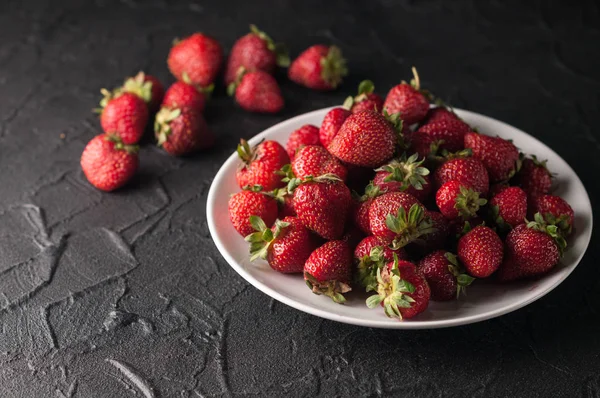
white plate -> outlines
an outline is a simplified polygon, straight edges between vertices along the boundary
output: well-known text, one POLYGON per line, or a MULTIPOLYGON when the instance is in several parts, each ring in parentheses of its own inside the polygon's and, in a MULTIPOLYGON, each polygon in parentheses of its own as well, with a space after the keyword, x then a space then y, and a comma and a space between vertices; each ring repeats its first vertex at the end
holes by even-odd
MULTIPOLYGON (((569 240, 570 247, 559 264, 552 272, 537 280, 508 284, 495 284, 481 280, 468 288, 468 296, 457 301, 442 303, 432 301, 425 312, 410 320, 400 321, 387 318, 382 309, 368 309, 365 304, 365 294, 349 294, 347 304, 335 304, 329 297, 314 295, 306 286, 301 275, 285 275, 272 270, 265 261, 249 262, 248 245, 232 226, 228 217, 228 199, 231 193, 239 191, 234 175, 239 160, 235 151, 225 162, 215 177, 208 194, 207 205, 208 225, 216 246, 227 261, 241 276, 258 289, 277 300, 299 310, 334 321, 370 327, 404 329, 421 329, 447 327, 472 323, 499 316, 520 308, 542 297, 561 283, 575 268, 583 256, 590 240, 592 229, 592 210, 588 195, 581 181, 568 164, 557 154, 537 139, 507 124, 479 114, 457 109, 458 115, 480 132, 489 135, 497 135, 513 141, 524 153, 535 154, 541 159, 547 159, 550 170, 558 175, 558 189, 556 193, 568 201, 575 211, 575 233, 569 240)), ((276 140, 284 146, 290 133, 305 124, 319 125, 330 107, 301 115, 275 125, 249 140, 249 144, 255 144, 264 139, 276 140)))

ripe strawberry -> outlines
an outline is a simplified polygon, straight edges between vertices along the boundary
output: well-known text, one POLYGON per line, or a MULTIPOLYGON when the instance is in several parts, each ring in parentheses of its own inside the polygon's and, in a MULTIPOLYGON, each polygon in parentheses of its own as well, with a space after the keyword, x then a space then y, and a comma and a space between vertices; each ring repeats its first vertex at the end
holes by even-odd
POLYGON ((442 250, 438 250, 426 256, 419 262, 418 269, 426 279, 431 290, 431 299, 437 301, 448 301, 458 298, 475 279, 466 273, 464 269, 454 254, 442 250))
POLYGON ((124 144, 129 145, 138 143, 142 136, 146 127, 149 116, 148 108, 143 100, 135 94, 129 93, 122 93, 114 95, 108 91, 103 89, 104 98, 101 102, 102 109, 100 117, 100 122, 103 129, 107 134, 115 135, 120 137, 124 144))
POLYGON ((344 103, 344 108, 349 110, 353 113, 369 110, 381 113, 383 106, 383 98, 374 92, 374 86, 373 82, 369 80, 365 80, 360 83, 358 89, 358 93, 356 97, 348 96, 344 103))
POLYGON ((574 222, 574 212, 572 208, 565 200, 558 196, 550 195, 542 195, 535 200, 535 212, 540 213, 543 217, 545 222, 549 224, 558 226, 561 231, 562 232, 567 235, 571 233, 574 222))
POLYGON ((373 235, 380 237, 391 243, 391 247, 395 249, 406 246, 410 242, 420 239, 425 235, 434 232, 431 221, 421 203, 412 195, 402 192, 391 192, 375 198, 369 209, 368 215, 370 228, 373 235))
POLYGON ((266 33, 261 31, 254 25, 250 25, 250 32, 236 41, 231 50, 226 67, 225 78, 225 84, 228 85, 233 82, 236 78, 237 71, 242 67, 249 71, 261 70, 267 73, 272 74, 277 66, 287 67, 290 63, 289 57, 282 45, 276 44, 273 41, 266 33))
POLYGON ((319 295, 323 294, 329 297, 335 302, 340 304, 345 302, 344 293, 351 291, 350 285, 352 274, 352 252, 350 247, 346 241, 342 240, 334 240, 326 243, 314 251, 307 260, 304 267, 304 278, 312 292, 319 295))
POLYGON ((263 187, 256 186, 251 189, 240 191, 230 197, 228 205, 229 217, 235 229, 244 237, 252 233, 254 229, 250 222, 250 216, 258 216, 263 220, 267 227, 271 227, 278 216, 278 209, 277 202, 270 196, 260 191, 263 187))
POLYGON ((260 185, 267 191, 286 185, 281 180, 281 176, 277 173, 282 167, 290 162, 290 160, 285 150, 278 142, 269 140, 260 143, 251 149, 249 145, 246 141, 242 139, 237 149, 238 154, 243 163, 238 169, 236 173, 236 178, 240 188, 247 186, 260 185))
POLYGON ((369 236, 371 233, 369 217, 369 208, 373 202, 374 198, 382 194, 379 188, 371 183, 365 188, 365 193, 361 197, 355 198, 351 212, 352 219, 355 225, 363 232, 369 236))
POLYGON ((331 142, 337 134, 344 121, 353 113, 343 108, 334 108, 328 112, 325 116, 323 120, 319 131, 319 135, 320 141, 323 146, 327 148, 331 142))
POLYGON ((393 156, 398 139, 398 135, 393 125, 382 115, 373 111, 363 111, 349 116, 339 130, 338 133, 328 147, 328 150, 339 159, 347 163, 359 166, 375 168, 382 165, 393 156))
POLYGON ((474 158, 458 158, 449 160, 442 164, 434 173, 434 179, 437 187, 440 187, 448 181, 455 180, 466 186, 470 187, 475 191, 480 193, 484 196, 488 195, 489 187, 489 179, 487 170, 482 162, 474 158))
POLYGON ((405 259, 407 255, 403 247, 396 250, 390 248, 383 239, 373 236, 368 236, 359 242, 354 251, 354 259, 357 266, 357 270, 356 279, 359 284, 365 288, 367 292, 377 289, 377 269, 382 268, 388 263, 394 260, 394 253, 401 259, 405 259))
POLYGON ((163 107, 156 115, 154 128, 158 144, 169 154, 177 156, 185 155, 196 151, 209 148, 214 144, 215 138, 213 134, 209 129, 202 115, 199 111, 188 108, 171 108, 163 107))
POLYGON ((471 131, 470 127, 460 120, 443 120, 422 125, 416 132, 411 135, 411 143, 412 147, 419 155, 424 157, 430 154, 433 148, 440 150, 445 150, 451 152, 461 151, 464 147, 464 138, 466 133, 471 131))
POLYGON ((321 145, 319 137, 319 128, 313 125, 307 124, 292 132, 290 135, 286 144, 286 149, 290 159, 294 159, 296 154, 303 146, 312 145, 321 145))
POLYGON ((202 113, 205 109, 206 103, 212 89, 208 89, 198 88, 190 84, 181 81, 177 81, 170 86, 164 96, 162 103, 162 107, 175 108, 181 108, 186 107, 202 113))
POLYGON ((282 188, 277 188, 273 191, 273 195, 279 206, 279 218, 282 219, 288 216, 295 217, 297 216, 296 212, 293 206, 293 194, 288 191, 286 186, 282 188))
POLYGON ((536 156, 532 154, 531 158, 527 158, 523 160, 521 168, 514 178, 516 182, 527 194, 531 199, 546 194, 550 191, 552 183, 552 176, 546 165, 548 160, 541 161, 537 160, 536 156))
POLYGON ((256 231, 245 238, 250 244, 251 261, 261 258, 267 260, 272 269, 284 273, 299 273, 303 271, 305 262, 317 246, 317 243, 310 231, 305 227, 300 220, 294 217, 286 217, 282 220, 277 220, 273 226, 269 229, 262 219, 256 216, 250 216, 250 222, 256 231))
POLYGON ((455 121, 459 121, 466 125, 464 128, 465 131, 472 131, 471 127, 459 118, 452 110, 442 106, 442 107, 431 108, 428 112, 426 118, 422 121, 422 125, 439 122, 445 122, 449 121, 451 122, 455 121))
POLYGON ((176 40, 168 55, 167 63, 170 71, 177 80, 183 81, 196 86, 207 87, 213 83, 219 72, 223 59, 223 52, 219 43, 212 37, 199 33, 195 33, 190 36, 181 40, 176 40))
POLYGON ((427 211, 426 216, 430 218, 432 225, 432 232, 422 237, 423 238, 408 245, 407 249, 410 255, 417 257, 420 257, 435 250, 442 249, 445 245, 451 230, 451 224, 440 212, 434 211, 427 211))
POLYGON ((517 163, 519 159, 519 154, 518 150, 511 142, 498 137, 492 137, 472 132, 470 132, 464 135, 464 146, 472 150, 473 157, 479 159, 487 168, 491 182, 498 182, 507 180, 513 176, 516 171, 517 163))
POLYGON ((388 263, 382 270, 378 268, 377 273, 377 295, 372 296, 367 299, 367 305, 370 309, 380 305, 384 308, 385 314, 389 317, 398 318, 399 320, 412 318, 427 309, 430 300, 431 292, 428 284, 424 277, 418 272, 414 264, 407 261, 399 261, 396 257, 393 262, 388 263))
POLYGON ((315 178, 308 178, 293 191, 293 205, 299 219, 303 222, 306 227, 315 232, 322 237, 329 240, 341 238, 344 232, 345 223, 352 202, 351 193, 344 183, 335 176, 326 174, 315 178))
POLYGON ((527 214, 527 195, 521 188, 515 187, 510 187, 505 189, 491 199, 490 203, 493 219, 498 226, 503 229, 512 228, 520 224, 525 223, 527 214))
POLYGON ((345 181, 347 174, 346 167, 325 149, 322 146, 312 145, 302 147, 293 160, 291 165, 294 175, 298 178, 303 179, 309 176, 317 177, 326 174, 332 174, 338 177, 343 181, 345 181))
POLYGON ((126 79, 122 88, 122 91, 132 93, 143 99, 146 103, 150 112, 153 113, 157 112, 160 107, 165 91, 161 82, 155 76, 144 74, 146 73, 140 71, 136 76, 126 79))
POLYGON ((455 180, 451 180, 441 186, 436 195, 436 203, 441 213, 448 219, 453 219, 460 218, 467 220, 476 216, 480 208, 487 203, 487 200, 480 197, 479 193, 455 180))
POLYGON ((420 201, 425 201, 429 196, 432 190, 432 184, 430 183, 429 170, 422 166, 425 159, 418 161, 418 154, 415 153, 407 159, 406 154, 377 169, 373 184, 379 187, 382 192, 392 192, 403 191, 412 195, 420 201))
POLYGON ((416 68, 413 67, 412 70, 414 77, 410 84, 403 81, 402 83, 392 88, 389 92, 385 100, 383 108, 389 114, 401 113, 401 118, 406 125, 411 125, 424 119, 429 109, 429 102, 425 96, 420 92, 420 80, 416 68))
POLYGON ((490 228, 485 226, 477 226, 459 239, 458 244, 458 257, 467 270, 470 275, 477 278, 484 278, 489 276, 496 271, 502 262, 503 256, 503 244, 497 233, 490 228))
POLYGON ((98 189, 109 192, 114 190, 126 184, 133 176, 137 170, 139 161, 137 153, 138 147, 130 145, 125 145, 118 137, 109 135, 101 134, 93 138, 86 146, 82 154, 80 162, 83 172, 90 183, 98 189))
POLYGON ((265 113, 276 113, 283 109, 284 101, 279 87, 274 77, 267 73, 262 71, 247 72, 243 67, 239 70, 238 78, 228 86, 228 91, 229 95, 235 95, 236 102, 244 109, 250 112, 265 113))
POLYGON ((322 91, 334 90, 342 82, 342 78, 347 75, 346 60, 343 58, 341 50, 335 46, 315 45, 310 47, 299 55, 291 64, 288 73, 289 79, 298 84, 316 90, 324 90, 322 91))

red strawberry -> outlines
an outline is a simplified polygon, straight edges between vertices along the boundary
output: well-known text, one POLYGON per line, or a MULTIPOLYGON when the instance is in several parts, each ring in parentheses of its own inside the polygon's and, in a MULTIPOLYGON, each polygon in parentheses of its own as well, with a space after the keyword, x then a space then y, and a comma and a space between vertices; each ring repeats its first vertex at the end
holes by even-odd
POLYGON ((416 132, 411 135, 411 144, 414 150, 418 152, 420 156, 424 157, 430 154, 433 147, 439 150, 445 150, 451 152, 455 152, 464 148, 464 138, 466 133, 472 130, 470 127, 460 120, 443 120, 422 125, 416 132))
POLYGON ((198 88, 190 84, 180 81, 179 81, 172 84, 168 89, 164 96, 162 103, 162 107, 177 108, 187 107, 202 113, 204 111, 208 96, 209 96, 212 89, 206 89, 198 88))
POLYGON ((102 134, 93 138, 86 146, 82 154, 80 162, 83 171, 89 182, 97 188, 104 191, 112 191, 126 184, 133 176, 137 170, 138 164, 137 146, 125 145, 118 137, 102 134))
POLYGON ((490 228, 485 226, 477 226, 458 240, 458 257, 471 276, 479 278, 484 278, 489 276, 496 271, 502 262, 503 256, 503 244, 497 233, 490 228))
POLYGON ((375 290, 377 286, 377 269, 381 268, 390 262, 394 260, 394 253, 401 259, 406 259, 406 251, 402 248, 394 250, 387 246, 386 242, 381 238, 373 236, 368 236, 359 242, 354 251, 354 258, 357 265, 357 271, 356 280, 361 286, 365 287, 367 292, 375 290))
POLYGON ((292 132, 290 135, 286 144, 286 149, 290 159, 294 159, 295 156, 299 149, 304 146, 311 145, 321 145, 319 137, 319 128, 313 125, 307 124, 292 132))
POLYGON ((532 155, 531 158, 527 158, 523 160, 521 168, 515 177, 516 182, 527 194, 532 199, 541 195, 547 194, 550 191, 552 183, 552 176, 546 167, 547 160, 541 161, 537 160, 536 156, 532 155))
POLYGON ((299 55, 292 63, 288 71, 288 75, 289 79, 298 84, 316 90, 321 90, 325 91, 335 89, 342 82, 342 78, 347 75, 346 61, 343 57, 339 48, 335 46, 315 45, 310 47, 299 55))
POLYGON ((441 186, 447 182, 452 180, 456 180, 465 186, 471 187, 474 191, 479 192, 484 196, 488 195, 489 185, 489 179, 487 171, 483 163, 477 159, 473 158, 458 158, 449 160, 442 164, 435 172, 434 177, 437 187, 441 186))
POLYGON ((209 129, 202 115, 199 111, 188 108, 171 108, 163 107, 157 114, 155 120, 155 133, 158 143, 167 153, 177 156, 185 155, 200 150, 209 148, 214 144, 215 138, 213 134, 209 129))
POLYGON ((562 232, 568 235, 571 233, 574 222, 574 212, 572 208, 565 200, 558 196, 550 195, 544 195, 539 197, 535 201, 535 212, 542 215, 546 223, 558 226, 562 232))
POLYGON ((389 263, 382 269, 378 269, 377 278, 378 283, 377 290, 378 294, 367 298, 367 307, 373 308, 380 304, 384 309, 385 314, 389 317, 397 318, 401 320, 412 318, 427 309, 430 300, 431 292, 428 284, 424 277, 417 271, 415 265, 407 261, 399 261, 396 257, 395 261, 389 263))
POLYGON ((466 125, 465 131, 471 131, 472 129, 461 119, 451 110, 445 107, 437 107, 435 108, 431 108, 428 112, 426 117, 422 123, 423 125, 433 123, 439 122, 456 121, 460 121, 466 125))
POLYGON ((229 217, 235 229, 244 237, 252 233, 254 229, 250 222, 250 216, 258 216, 263 220, 267 227, 271 227, 278 216, 278 209, 277 202, 271 197, 260 191, 262 187, 257 186, 250 190, 244 190, 235 194, 230 197, 228 205, 229 217))
POLYGON ((445 245, 451 230, 451 224, 440 212, 434 211, 427 211, 426 214, 430 219, 432 224, 432 232, 422 237, 422 239, 410 244, 407 248, 410 254, 415 256, 420 257, 435 250, 442 249, 445 245))
POLYGON ((219 72, 223 59, 223 52, 219 43, 212 37, 199 33, 195 33, 190 36, 181 40, 176 40, 168 55, 167 63, 170 71, 177 80, 183 81, 196 86, 207 87, 213 83, 219 72))
POLYGON ((139 72, 136 76, 128 78, 125 82, 122 88, 123 91, 132 93, 143 99, 147 104, 148 108, 151 113, 157 112, 160 107, 165 91, 161 82, 154 76, 145 74, 144 72, 139 72))
POLYGON ((343 108, 334 108, 327 113, 324 118, 321 125, 319 133, 319 137, 322 145, 327 148, 331 142, 337 134, 344 121, 353 113, 343 108))
POLYGON ((326 174, 332 174, 337 176, 343 181, 345 181, 347 175, 347 171, 345 166, 329 153, 323 146, 312 145, 302 147, 293 160, 291 165, 294 175, 298 178, 303 179, 309 176, 317 177, 326 174))
POLYGON ((281 168, 290 162, 290 160, 285 150, 278 142, 269 140, 260 143, 251 149, 249 145, 243 138, 237 149, 238 154, 243 163, 236 173, 236 178, 240 188, 247 186, 260 185, 267 191, 286 185, 281 180, 282 177, 278 173, 281 168))
POLYGON ((489 176, 491 182, 497 182, 506 180, 510 178, 514 175, 519 157, 518 149, 511 142, 498 137, 492 137, 472 132, 464 135, 464 146, 472 150, 473 157, 481 160, 488 170, 489 176))
POLYGON ((144 100, 132 93, 123 93, 119 94, 115 97, 109 92, 103 89, 104 98, 101 102, 102 109, 100 117, 100 122, 103 129, 107 134, 119 136, 125 145, 136 144, 141 139, 147 124, 149 116, 148 108, 144 100))
POLYGON ((241 66, 250 71, 260 70, 270 74, 274 72, 277 65, 284 67, 289 66, 290 60, 288 55, 283 46, 275 44, 271 38, 266 33, 261 31, 254 25, 250 25, 250 32, 236 41, 231 50, 226 67, 225 78, 225 84, 228 85, 236 79, 237 72, 241 66))
POLYGON ((307 260, 304 267, 304 278, 308 285, 315 294, 323 294, 329 297, 335 302, 340 304, 345 302, 344 293, 351 291, 350 283, 352 274, 352 252, 350 247, 345 240, 334 240, 326 243, 314 251, 307 260))
POLYGON ((293 191, 293 205, 299 219, 303 222, 306 227, 315 232, 322 237, 329 240, 342 238, 346 221, 352 200, 350 190, 336 176, 330 175, 323 175, 315 178, 308 178, 293 191))
POLYGON ((369 217, 369 209, 375 197, 376 197, 382 194, 379 188, 370 183, 365 189, 364 195, 354 201, 354 204, 352 210, 352 219, 355 225, 363 232, 369 236, 371 233, 369 217))
POLYGON ((527 215, 527 195, 521 188, 515 187, 510 187, 505 189, 491 199, 490 204, 492 212, 492 216, 496 224, 502 228, 513 228, 518 225, 524 223, 527 215))
POLYGON ((390 192, 403 191, 414 196, 420 201, 425 201, 430 195, 432 188, 429 177, 429 170, 422 166, 425 159, 418 161, 418 154, 413 154, 407 159, 404 153, 401 158, 392 160, 391 162, 377 169, 373 184, 379 187, 382 192, 390 192))
POLYGON ((418 269, 426 279, 431 290, 431 299, 437 301, 448 301, 458 298, 475 279, 466 273, 458 261, 455 255, 449 252, 443 250, 439 250, 432 253, 425 257, 419 262, 418 269))
POLYGON ((359 166, 375 168, 382 165, 393 156, 398 139, 398 135, 393 125, 382 115, 373 111, 362 111, 354 114, 348 117, 328 147, 328 150, 339 159, 347 163, 359 166))
POLYGON ((403 82, 390 90, 385 100, 383 108, 389 114, 400 113, 403 121, 406 125, 411 125, 424 119, 429 109, 429 102, 425 96, 420 92, 420 81, 416 70, 413 66, 412 70, 414 77, 410 84, 403 82))
POLYGON ((267 260, 272 269, 284 273, 299 273, 303 271, 305 263, 313 251, 317 247, 317 243, 308 229, 303 225, 301 221, 294 217, 285 217, 282 221, 277 220, 270 230, 266 225, 263 220, 256 216, 251 216, 250 221, 256 231, 245 238, 250 244, 251 261, 261 258, 267 260))
POLYGON ((288 216, 296 217, 297 215, 293 206, 293 194, 288 191, 286 186, 282 188, 277 188, 273 191, 273 195, 275 199, 279 205, 279 218, 282 219, 288 216))
POLYGON ((265 113, 276 113, 283 109, 284 101, 279 87, 274 77, 267 73, 262 71, 247 72, 242 67, 235 82, 231 83, 228 87, 228 91, 229 95, 235 95, 236 102, 244 109, 250 112, 265 113))
POLYGON ((358 93, 356 97, 348 96, 344 103, 344 108, 348 109, 352 112, 355 113, 367 110, 374 111, 380 113, 383 107, 383 99, 379 95, 374 93, 374 86, 373 82, 369 80, 365 80, 360 83, 358 89, 358 93))
POLYGON ((451 180, 441 186, 436 195, 436 203, 441 213, 448 219, 455 219, 460 217, 465 220, 475 217, 480 208, 487 203, 487 200, 480 197, 479 193, 455 180, 451 180))

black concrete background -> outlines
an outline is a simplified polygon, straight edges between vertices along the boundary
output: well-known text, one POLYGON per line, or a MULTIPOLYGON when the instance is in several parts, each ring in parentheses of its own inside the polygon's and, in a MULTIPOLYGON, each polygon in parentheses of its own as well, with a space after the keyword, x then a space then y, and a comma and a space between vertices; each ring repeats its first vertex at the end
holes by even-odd
POLYGON ((380 93, 409 76, 411 64, 418 66, 424 85, 456 105, 506 121, 538 137, 565 158, 581 177, 594 203, 598 203, 600 76, 600 14, 598 2, 490 2, 390 1, 354 2, 279 1, 275 2, 81 1, 1 1, 0 15, 0 397, 88 397, 339 396, 500 397, 507 396, 600 397, 600 297, 598 235, 594 236, 587 254, 573 275, 548 296, 517 312, 479 324, 443 330, 421 331, 384 331, 333 323, 284 306, 245 283, 221 258, 210 237, 205 219, 205 200, 212 177, 238 141, 294 115, 342 102, 363 78, 372 77, 380 93), (220 85, 205 115, 220 140, 212 151, 184 159, 170 158, 148 143, 141 151, 141 171, 132 184, 113 194, 100 193, 87 184, 79 168, 79 156, 87 141, 99 131, 98 119, 90 111, 99 101, 99 88, 112 87, 141 68, 171 83, 165 60, 172 38, 200 31, 216 36, 227 50, 252 22, 288 45, 294 55, 315 42, 340 45, 349 61, 351 75, 340 90, 333 93, 317 93, 295 86, 279 76, 287 104, 278 116, 252 115, 235 108, 220 85))

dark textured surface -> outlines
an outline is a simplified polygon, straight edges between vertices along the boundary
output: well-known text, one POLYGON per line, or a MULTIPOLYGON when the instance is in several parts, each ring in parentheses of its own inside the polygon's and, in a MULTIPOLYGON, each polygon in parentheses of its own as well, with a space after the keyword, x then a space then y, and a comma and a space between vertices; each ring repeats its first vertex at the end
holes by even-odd
POLYGON ((595 205, 600 194, 596 173, 600 168, 600 115, 600 10, 592 0, 578 5, 472 1, 450 6, 437 2, 366 2, 362 5, 281 1, 264 4, 240 1, 228 6, 223 2, 103 1, 0 2, 0 397, 187 397, 251 395, 266 396, 490 396, 600 397, 600 283, 598 235, 594 235, 587 255, 572 276, 548 296, 519 311, 494 320, 459 328, 429 331, 377 331, 325 321, 279 304, 250 286, 225 263, 212 243, 205 219, 205 199, 213 175, 241 137, 249 137, 288 117, 341 102, 363 77, 372 77, 381 92, 408 76, 411 64, 418 66, 425 85, 457 106, 498 118, 535 135, 563 156, 580 175, 595 205), (233 106, 221 87, 207 111, 208 121, 220 139, 215 150, 185 159, 170 158, 149 144, 141 150, 141 171, 132 184, 115 194, 101 194, 86 183, 78 164, 82 148, 100 128, 91 110, 99 99, 98 89, 117 85, 123 77, 144 69, 171 83, 164 61, 172 39, 199 30, 215 35, 228 49, 252 22, 289 45, 294 55, 315 41, 340 45, 348 58, 352 74, 341 90, 327 95, 307 91, 281 79, 288 105, 279 116, 250 115, 233 106))

